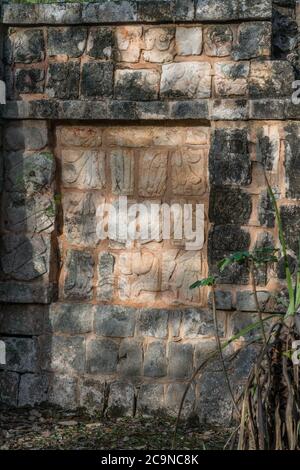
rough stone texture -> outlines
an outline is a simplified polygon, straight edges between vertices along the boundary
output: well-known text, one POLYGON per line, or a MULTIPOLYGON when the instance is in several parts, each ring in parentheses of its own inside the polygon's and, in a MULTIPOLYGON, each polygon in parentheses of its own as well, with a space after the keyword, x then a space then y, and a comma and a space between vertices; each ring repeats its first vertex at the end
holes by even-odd
POLYGON ((30 338, 24 338, 2 337, 1 339, 5 342, 6 348, 6 364, 1 366, 4 370, 18 372, 35 372, 38 367, 38 357, 37 344, 35 340, 30 338))
POLYGON ((126 26, 117 28, 116 33, 116 41, 118 50, 119 58, 120 62, 138 62, 140 57, 142 44, 142 38, 143 30, 141 26, 126 26))
POLYGON ((138 393, 137 406, 137 413, 144 415, 161 414, 164 407, 164 386, 161 384, 142 384, 138 393))
POLYGON ((100 254, 99 258, 98 271, 98 279, 97 296, 99 300, 108 301, 112 299, 114 286, 114 275, 115 257, 110 253, 105 252, 100 254))
MULTIPOLYGON (((210 268, 212 273, 219 273, 217 265, 220 260, 229 255, 237 251, 245 251, 249 249, 250 241, 250 234, 236 225, 224 225, 222 226, 214 226, 209 233, 208 246, 208 255, 210 268)), ((248 284, 248 273, 244 266, 240 265, 234 265, 224 269, 220 276, 222 283, 229 284, 248 284)))
POLYGON ((49 376, 45 374, 22 374, 20 379, 19 390, 19 397, 18 406, 31 406, 38 405, 42 403, 46 403, 48 398, 49 380, 49 376))
POLYGON ((47 51, 50 56, 61 55, 66 55, 69 57, 73 57, 75 58, 81 56, 84 50, 86 45, 86 41, 87 33, 86 29, 82 27, 65 27, 63 28, 48 28, 48 36, 47 51))
POLYGON ((40 150, 44 148, 47 144, 48 138, 48 134, 47 127, 44 123, 38 124, 32 121, 28 123, 24 123, 12 122, 6 127, 4 134, 4 146, 6 150, 16 151, 25 149, 28 150, 40 150))
POLYGON ((104 408, 106 393, 106 383, 100 380, 88 379, 84 379, 80 384, 79 388, 80 394, 79 401, 80 405, 88 410, 92 414, 96 412, 101 413, 103 412, 104 408))
POLYGON ((90 305, 84 304, 67 304, 57 303, 51 305, 49 312, 48 327, 49 331, 58 334, 82 334, 91 332, 93 329, 93 309, 90 305))
POLYGON ((15 82, 16 91, 21 94, 26 93, 43 93, 44 89, 44 82, 45 74, 43 70, 39 69, 25 70, 27 69, 16 69, 15 76, 16 84, 15 82))
POLYGON ((118 356, 118 352, 119 348, 117 343, 109 339, 92 339, 87 342, 87 371, 92 374, 97 373, 106 374, 110 374, 116 372, 118 356))
POLYGON ((176 46, 178 55, 185 56, 196 55, 200 55, 202 51, 202 27, 176 27, 176 46))
POLYGON ((136 315, 136 310, 132 308, 125 307, 119 306, 96 306, 95 309, 95 332, 101 336, 120 337, 126 337, 133 336, 135 327, 136 315))
POLYGON ((292 66, 288 63, 284 61, 252 61, 250 69, 249 92, 251 98, 258 99, 262 98, 287 97, 291 97, 292 83, 295 77, 292 66))
POLYGON ((115 99, 124 100, 141 101, 154 100, 158 98, 159 73, 153 69, 141 69, 137 70, 123 69, 118 69, 115 73, 115 99))
POLYGON ((192 371, 193 349, 192 344, 183 344, 175 342, 171 342, 168 347, 169 371, 168 370, 169 376, 173 379, 179 379, 190 378, 192 371))
POLYGON ((270 56, 271 48, 271 41, 272 27, 271 23, 267 22, 255 22, 249 24, 245 23, 238 27, 238 34, 237 45, 233 49, 232 54, 233 60, 243 60, 255 58, 261 56, 270 56))
MULTIPOLYGON (((189 309, 183 310, 182 314, 183 316, 182 321, 183 325, 182 329, 183 337, 186 338, 193 339, 198 338, 202 336, 214 336, 214 330, 212 314, 211 310, 201 310, 196 308, 194 309, 189 309)), ((221 316, 219 316, 219 332, 221 337, 224 333, 224 324, 221 320, 221 316)))
MULTIPOLYGON (((250 291, 239 291, 241 292, 237 292, 237 309, 241 311, 251 312, 255 312, 256 310, 256 305, 254 297, 254 294, 250 291)), ((257 294, 259 303, 261 307, 262 310, 264 310, 264 307, 269 299, 270 295, 269 292, 265 291, 259 291, 257 294)))
POLYGON ((148 344, 144 354, 144 375, 147 377, 163 377, 167 375, 166 345, 164 341, 153 341, 148 344))
POLYGON ((66 63, 53 63, 49 64, 48 75, 46 87, 46 92, 49 98, 53 98, 65 100, 73 99, 77 99, 79 95, 79 90, 80 70, 79 63, 71 62, 66 63))
POLYGON ((23 31, 21 30, 15 32, 14 33, 12 29, 10 35, 6 42, 6 46, 4 49, 4 62, 10 63, 13 61, 17 63, 26 63, 24 64, 39 62, 44 59, 45 52, 45 46, 43 32, 41 29, 28 29, 23 31))
POLYGON ((108 405, 106 411, 106 416, 133 416, 134 410, 135 394, 133 386, 131 384, 119 382, 114 382, 110 384, 109 390, 109 394, 108 405))
POLYGON ((246 95, 248 91, 248 87, 249 63, 239 63, 232 62, 228 63, 216 63, 215 68, 216 73, 215 82, 216 94, 221 97, 240 96, 246 95))
POLYGON ((209 213, 210 220, 212 223, 246 225, 249 221, 252 210, 252 203, 250 194, 243 192, 239 189, 231 188, 211 188, 210 196, 209 213))
POLYGON ((168 312, 161 310, 156 310, 142 309, 140 312, 137 323, 138 334, 146 336, 151 336, 159 338, 165 338, 167 335, 167 330, 168 312))
POLYGON ((232 49, 233 43, 233 31, 229 25, 213 25, 205 27, 204 32, 204 51, 206 55, 210 56, 225 57, 230 55, 232 49))
POLYGON ((146 62, 160 63, 169 62, 173 60, 175 53, 174 44, 175 28, 161 28, 151 27, 146 29, 144 33, 144 42, 145 52, 143 53, 143 57, 146 62))
POLYGON ((211 95, 211 67, 209 63, 205 62, 187 62, 183 63, 178 63, 163 65, 162 68, 161 84, 160 86, 162 98, 173 98, 190 99, 209 98, 211 95))
POLYGON ((218 186, 226 185, 239 184, 246 185, 250 183, 251 179, 251 174, 250 157, 246 129, 216 129, 212 137, 209 161, 210 180, 211 184, 218 186))
POLYGON ((260 196, 260 202, 258 210, 258 216, 260 224, 263 226, 270 228, 274 227, 275 223, 275 213, 273 205, 269 195, 267 191, 264 191, 260 196))
POLYGON ((299 126, 296 124, 289 124, 285 129, 286 134, 285 141, 285 151, 286 159, 285 164, 287 184, 287 189, 286 193, 287 197, 295 199, 300 199, 300 167, 299 144, 299 126))
POLYGON ((114 194, 127 195, 132 195, 134 191, 134 154, 133 150, 129 149, 119 148, 111 149, 110 156, 111 175, 112 181, 112 191, 114 194))
POLYGON ((50 403, 57 405, 65 409, 73 409, 77 407, 77 379, 70 376, 67 376, 55 374, 51 382, 49 390, 49 397, 48 399, 50 403))
POLYGON ((289 205, 287 206, 281 206, 280 213, 282 221, 283 228, 286 239, 287 247, 293 251, 297 257, 299 250, 299 242, 300 220, 300 206, 289 205))
MULTIPOLYGON (((277 125, 265 125, 258 131, 256 147, 256 157, 259 162, 262 163, 267 171, 277 170, 278 167, 279 157, 280 142, 279 137, 279 130, 277 125)), ((288 138, 285 145, 288 147, 288 138)))
MULTIPOLYGON (((182 383, 173 383, 168 385, 165 397, 166 403, 166 408, 168 413, 172 416, 177 417, 181 401, 186 388, 186 384, 182 383)), ((193 386, 191 386, 187 394, 182 410, 182 417, 186 419, 195 415, 194 411, 195 399, 195 391, 193 386)))
POLYGON ((19 374, 12 372, 0 372, 0 400, 1 404, 9 406, 17 406, 18 402, 18 394, 19 374))
POLYGON ((250 19, 259 18, 257 19, 271 18, 272 4, 271 0, 242 0, 241 2, 238 0, 225 0, 220 3, 213 0, 197 0, 196 5, 196 18, 200 20, 211 20, 213 21, 222 19, 224 21, 248 18, 250 19))
POLYGON ((0 304, 0 333, 3 335, 25 335, 23 336, 39 335, 43 334, 45 321, 48 316, 49 307, 41 305, 28 305, 0 304))
POLYGON ((93 62, 89 63, 84 63, 82 71, 81 88, 81 92, 84 97, 88 97, 107 98, 112 96, 113 90, 113 64, 110 62, 93 62))
POLYGON ((119 358, 118 371, 121 376, 128 378, 133 378, 142 376, 143 349, 141 340, 137 339, 130 339, 126 338, 121 342, 119 350, 119 358))
POLYGON ((85 370, 85 340, 83 336, 73 336, 69 337, 59 336, 52 336, 51 341, 51 370, 57 371, 61 373, 66 373, 70 374, 75 373, 83 373, 85 370))
POLYGON ((87 47, 87 54, 91 57, 98 59, 109 59, 113 58, 114 46, 114 36, 112 28, 108 27, 96 27, 90 31, 87 47))
POLYGON ((66 299, 81 300, 88 300, 92 298, 92 290, 93 268, 94 262, 90 253, 76 250, 69 250, 66 259, 66 272, 64 286, 64 295, 66 299))

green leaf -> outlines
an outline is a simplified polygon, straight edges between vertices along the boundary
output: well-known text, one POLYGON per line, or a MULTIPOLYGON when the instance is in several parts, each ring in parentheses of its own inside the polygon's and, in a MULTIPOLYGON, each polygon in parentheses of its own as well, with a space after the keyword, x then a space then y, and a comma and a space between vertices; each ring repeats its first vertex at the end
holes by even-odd
POLYGON ((210 276, 201 280, 196 281, 195 283, 190 286, 190 289, 194 289, 200 287, 208 286, 212 286, 215 285, 216 281, 216 279, 212 276, 210 276))

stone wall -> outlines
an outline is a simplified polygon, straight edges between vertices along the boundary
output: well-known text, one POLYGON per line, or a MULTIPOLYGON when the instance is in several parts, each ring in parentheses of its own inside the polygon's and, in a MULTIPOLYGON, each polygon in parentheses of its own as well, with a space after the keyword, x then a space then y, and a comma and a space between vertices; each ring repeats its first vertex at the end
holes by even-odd
MULTIPOLYGON (((0 400, 7 405, 31 405, 45 401, 69 408, 80 406, 110 414, 146 414, 163 410, 175 415, 188 377, 215 344, 208 290, 192 291, 188 287, 197 279, 216 272, 218 259, 235 251, 279 243, 274 214, 266 190, 262 170, 264 166, 278 199, 290 250, 291 265, 296 266, 300 220, 300 162, 298 154, 300 107, 292 103, 293 81, 299 77, 297 7, 295 1, 213 0, 166 1, 118 1, 72 4, 8 4, 3 6, 3 64, 8 103, 0 108, 3 127, 3 152, 4 178, 1 219, 0 332, 7 345, 7 364, 0 372, 0 400), (127 243, 117 238, 99 241, 96 236, 97 207, 107 201, 116 203, 119 196, 127 196, 129 203, 202 203, 205 210, 205 244, 192 251, 186 249, 185 241, 155 239, 127 243)), ((248 272, 243 267, 225 270, 216 294, 221 337, 228 338, 242 326, 255 320, 255 307, 248 272)), ((216 362, 194 382, 186 403, 185 416, 196 415, 203 421, 223 422, 231 418, 231 405, 220 367, 216 362)), ((283 260, 275 267, 258 273, 259 295, 265 313, 281 311, 277 296, 283 285, 283 260)), ((229 373, 237 390, 246 376, 256 350, 250 347, 228 363, 229 373)))

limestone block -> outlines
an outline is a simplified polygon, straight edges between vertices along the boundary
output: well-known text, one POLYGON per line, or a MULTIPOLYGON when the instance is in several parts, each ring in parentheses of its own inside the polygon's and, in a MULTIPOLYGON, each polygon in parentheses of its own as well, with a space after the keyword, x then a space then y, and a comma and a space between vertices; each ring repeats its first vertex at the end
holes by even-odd
POLYGON ((21 93, 19 94, 28 93, 32 94, 39 93, 43 93, 44 89, 44 84, 45 74, 44 70, 40 69, 16 69, 15 74, 15 84, 16 92, 21 93))
POLYGON ((121 299, 128 300, 133 298, 137 299, 139 298, 145 301, 148 299, 149 301, 154 300, 156 294, 159 290, 159 261, 157 256, 150 252, 125 252, 120 255, 119 264, 120 273, 119 282, 119 295, 121 299))
MULTIPOLYGON (((267 171, 276 171, 278 167, 280 146, 280 141, 279 130, 278 125, 264 125, 259 127, 257 131, 256 140, 256 160, 262 163, 267 171)), ((285 147, 288 148, 288 146, 285 147)))
MULTIPOLYGON (((192 308, 182 310, 182 334, 183 338, 188 338, 193 339, 197 338, 202 340, 202 336, 214 336, 214 325, 212 313, 210 310, 204 309, 192 308)), ((225 316, 218 312, 218 327, 220 336, 224 336, 225 330, 225 316)))
POLYGON ((40 150, 44 148, 47 144, 48 140, 48 132, 46 123, 38 124, 36 122, 30 121, 20 123, 12 121, 5 129, 4 134, 4 146, 6 150, 16 151, 21 150, 40 150))
POLYGON ((193 345, 188 343, 184 343, 170 342, 168 346, 168 351, 169 369, 168 373, 171 379, 179 379, 190 378, 193 368, 193 345))
POLYGON ((2 341, 4 341, 6 348, 6 363, 0 367, 3 369, 18 372, 35 372, 38 367, 38 354, 37 343, 36 339, 32 338, 23 338, 5 337, 1 337, 2 341))
POLYGON ((194 283, 201 276, 202 268, 202 262, 201 253, 192 251, 188 251, 186 252, 174 249, 170 249, 162 253, 162 269, 161 274, 162 278, 161 289, 164 294, 164 298, 168 299, 171 303, 181 303, 200 302, 200 294, 197 289, 193 290, 190 289, 190 285, 194 283))
POLYGON ((26 374, 22 374, 20 377, 19 392, 19 397, 18 406, 32 406, 41 404, 46 402, 48 397, 49 379, 49 375, 43 374, 35 374, 30 373, 26 374))
POLYGON ((135 339, 130 339, 126 338, 120 343, 119 356, 118 373, 122 376, 128 378, 140 377, 141 376, 143 356, 143 348, 142 341, 135 339))
POLYGON ((0 372, 0 401, 1 405, 17 406, 18 402, 18 398, 19 382, 20 375, 14 372, 0 372))
POLYGON ((65 265, 64 297, 67 299, 76 300, 90 300, 93 296, 93 268, 94 262, 91 253, 75 250, 68 250, 65 265))
POLYGON ((285 131, 285 159, 286 181, 286 193, 287 197, 295 199, 299 199, 300 195, 300 170, 299 141, 300 129, 297 124, 291 124, 286 126, 285 131))
POLYGON ((173 194, 182 195, 196 195, 200 196, 205 194, 207 190, 207 169, 206 165, 208 153, 206 149, 182 148, 171 153, 171 172, 172 188, 173 194))
POLYGON ((167 368, 166 349, 166 345, 164 341, 157 340, 153 341, 146 345, 144 356, 144 375, 147 377, 163 377, 167 375, 167 368))
POLYGON ((74 373, 83 373, 85 369, 85 340, 83 336, 52 336, 51 343, 51 370, 69 374, 74 373))
POLYGON ((152 129, 147 126, 141 126, 139 127, 132 126, 128 127, 114 127, 105 129, 103 138, 104 138, 109 146, 132 147, 147 147, 153 144, 153 133, 152 129))
MULTIPOLYGON (((186 388, 186 383, 170 383, 167 387, 165 398, 166 402, 167 413, 174 417, 177 417, 181 401, 186 388)), ((185 418, 191 417, 194 413, 195 397, 195 391, 193 386, 191 386, 187 394, 182 410, 182 417, 185 418)))
POLYGON ((77 379, 68 375, 63 375, 55 374, 50 384, 49 393, 49 397, 48 399, 50 403, 57 405, 65 409, 73 409, 78 406, 77 395, 77 379))
POLYGON ((292 65, 286 61, 252 61, 250 69, 250 74, 249 89, 250 97, 254 99, 284 97, 291 97, 292 84, 295 79, 292 65))
POLYGON ((53 333, 74 335, 88 333, 93 330, 93 310, 89 304, 77 304, 53 303, 50 307, 49 314, 48 327, 49 331, 53 333))
POLYGON ((107 98, 112 97, 113 91, 113 66, 112 62, 90 62, 83 64, 81 84, 81 93, 84 97, 88 97, 107 98))
POLYGON ((137 398, 137 413, 144 415, 161 414, 162 410, 164 410, 165 405, 164 396, 164 384, 154 384, 148 383, 146 384, 142 384, 139 390, 137 398))
POLYGON ((213 187, 210 193, 209 216, 211 222, 219 224, 229 224, 246 225, 249 221, 252 211, 252 204, 251 195, 242 191, 238 188, 215 188, 213 187))
POLYGON ((87 33, 86 28, 79 26, 70 26, 68 27, 49 27, 47 32, 48 36, 47 48, 47 52, 49 56, 63 55, 67 55, 69 57, 80 57, 85 50, 87 33))
POLYGON ((46 92, 49 98, 54 98, 63 100, 67 100, 78 99, 79 95, 80 67, 80 63, 70 62, 65 63, 50 63, 48 69, 48 75, 46 87, 46 92))
POLYGON ((116 39, 119 55, 119 60, 122 62, 132 62, 130 63, 138 62, 140 57, 142 41, 142 26, 120 26, 116 28, 116 39))
POLYGON ((87 148, 93 147, 97 148, 101 145, 102 141, 102 131, 100 127, 80 126, 73 125, 71 126, 65 126, 59 127, 61 144, 64 146, 70 146, 89 147, 87 148))
POLYGON ((42 335, 44 328, 44 320, 48 315, 48 307, 41 305, 19 305, 9 304, 11 305, 0 304, 0 333, 4 335, 20 335, 27 336, 42 335))
POLYGON ((139 160, 139 196, 160 196, 164 194, 166 189, 167 175, 167 159, 168 153, 164 150, 147 149, 141 152, 139 160))
POLYGON ((44 37, 42 29, 31 29, 29 28, 25 30, 10 30, 9 35, 4 52, 4 60, 8 63, 26 63, 26 64, 39 62, 43 60, 45 55, 45 48, 44 37))
POLYGON ((300 222, 300 206, 292 205, 283 205, 280 209, 280 213, 281 215, 283 228, 286 239, 287 245, 288 248, 293 251, 296 256, 298 256, 299 250, 299 244, 300 222))
POLYGON ((152 62, 163 63, 172 61, 175 55, 174 41, 175 35, 175 28, 165 27, 150 27, 144 31, 144 46, 145 50, 143 54, 144 60, 147 62, 152 62))
POLYGON ((271 52, 271 47, 272 25, 270 22, 254 22, 252 23, 244 23, 239 26, 238 31, 238 35, 237 42, 232 51, 232 56, 234 60, 242 60, 254 58, 264 56, 270 56, 271 52))
POLYGON ((62 203, 64 214, 64 224, 67 240, 71 243, 80 245, 93 246, 99 241, 97 231, 97 223, 101 222, 97 216, 97 208, 105 203, 104 198, 95 193, 82 193, 68 192, 63 195, 62 203))
POLYGON ((183 62, 181 63, 166 64, 162 66, 161 86, 161 94, 162 98, 183 98, 190 99, 209 98, 211 95, 211 67, 209 63, 205 62, 183 62))
POLYGON ((107 301, 111 300, 113 296, 114 286, 114 279, 115 257, 111 253, 105 252, 99 253, 98 272, 97 295, 98 300, 107 301))
POLYGON ((79 399, 80 406, 84 408, 89 412, 93 413, 98 412, 98 413, 103 411, 105 402, 106 386, 105 382, 100 380, 90 379, 84 379, 80 382, 79 389, 80 394, 79 399))
POLYGON ((117 69, 115 73, 115 99, 120 100, 145 101, 157 99, 159 85, 160 75, 158 71, 153 69, 139 69, 135 70, 129 69, 117 69))
POLYGON ((200 55, 202 51, 202 27, 176 27, 176 46, 177 54, 183 56, 196 55, 200 55))
POLYGON ((2 275, 9 279, 24 281, 29 281, 40 278, 49 274, 50 266, 50 238, 45 235, 35 235, 27 236, 23 234, 18 235, 14 234, 7 235, 3 235, 1 241, 1 267, 2 275))
POLYGON ((233 33, 232 28, 228 25, 212 25, 208 26, 204 29, 204 51, 206 55, 211 56, 223 57, 230 56, 233 44, 233 33))
POLYGON ((116 381, 110 384, 109 389, 108 405, 107 406, 106 415, 111 417, 116 416, 127 416, 132 417, 134 412, 135 394, 133 385, 116 381))
POLYGON ((136 319, 136 309, 128 307, 113 305, 97 305, 95 308, 95 323, 94 327, 97 335, 112 337, 124 337, 124 338, 133 336, 135 327, 136 319))
POLYGON ((87 368, 88 372, 92 374, 96 373, 105 374, 110 374, 116 372, 118 357, 118 352, 119 348, 117 343, 109 339, 90 339, 87 343, 87 368))
POLYGON ((250 68, 248 63, 239 63, 230 62, 226 63, 216 63, 215 66, 215 86, 216 94, 221 97, 226 96, 239 96, 246 95, 248 91, 248 77, 250 68))
POLYGON ((112 190, 113 194, 128 195, 132 195, 134 190, 134 151, 130 149, 122 148, 115 148, 110 151, 109 155, 111 172, 112 186, 112 190))
POLYGON ((90 29, 90 31, 87 46, 87 54, 91 57, 98 59, 109 59, 113 58, 114 48, 114 37, 113 28, 106 26, 102 26, 98 27, 94 27, 90 29))
POLYGON ((71 187, 79 189, 103 189, 105 186, 105 154, 103 150, 89 149, 86 150, 64 149, 62 151, 62 179, 65 187, 71 187))
POLYGON ((166 338, 168 331, 168 311, 161 309, 140 309, 137 321, 137 334, 141 336, 148 336, 158 338, 166 338))

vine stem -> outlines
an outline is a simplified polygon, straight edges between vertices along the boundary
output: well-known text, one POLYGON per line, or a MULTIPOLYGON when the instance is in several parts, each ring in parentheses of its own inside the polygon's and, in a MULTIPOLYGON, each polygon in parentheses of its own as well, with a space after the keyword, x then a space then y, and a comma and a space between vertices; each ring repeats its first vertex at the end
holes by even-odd
POLYGON ((253 260, 251 260, 250 263, 250 271, 252 286, 256 308, 258 315, 264 343, 266 346, 267 342, 267 338, 264 326, 262 314, 262 311, 258 298, 256 283, 255 277, 255 273, 253 260))

